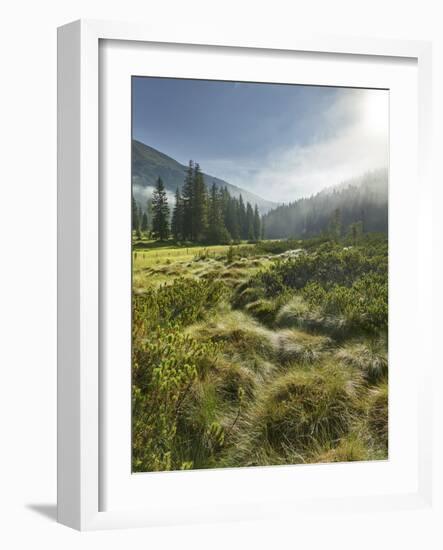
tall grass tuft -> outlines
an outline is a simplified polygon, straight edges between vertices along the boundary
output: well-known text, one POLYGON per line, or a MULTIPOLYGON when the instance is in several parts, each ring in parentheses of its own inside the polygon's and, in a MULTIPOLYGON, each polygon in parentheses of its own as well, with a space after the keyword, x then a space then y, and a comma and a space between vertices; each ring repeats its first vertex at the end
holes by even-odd
POLYGON ((366 343, 354 343, 348 344, 343 347, 337 352, 336 356, 338 360, 352 367, 359 369, 362 373, 366 381, 371 384, 376 384, 388 378, 388 360, 386 351, 383 342, 371 340, 366 343))
POLYGON ((388 387, 387 383, 384 383, 377 388, 372 390, 370 395, 368 415, 368 426, 376 444, 387 451, 388 447, 388 387))

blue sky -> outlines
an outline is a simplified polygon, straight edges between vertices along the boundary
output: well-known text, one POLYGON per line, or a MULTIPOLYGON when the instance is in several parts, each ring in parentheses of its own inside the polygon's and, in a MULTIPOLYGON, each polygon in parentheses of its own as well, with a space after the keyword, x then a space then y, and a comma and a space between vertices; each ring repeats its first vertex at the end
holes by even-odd
POLYGON ((193 80, 141 77, 133 77, 133 137, 159 150, 185 164, 191 159, 198 161, 204 171, 254 192, 265 198, 286 202, 302 196, 307 196, 325 187, 387 164, 388 92, 377 90, 361 90, 345 88, 193 80))

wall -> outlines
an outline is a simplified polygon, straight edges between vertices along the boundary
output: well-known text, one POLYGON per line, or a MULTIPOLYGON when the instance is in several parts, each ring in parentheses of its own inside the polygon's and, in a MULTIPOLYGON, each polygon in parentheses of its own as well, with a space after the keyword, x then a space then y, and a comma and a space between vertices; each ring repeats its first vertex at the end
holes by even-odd
MULTIPOLYGON (((191 35, 194 28, 204 28, 209 39, 211 34, 242 35, 251 27, 265 35, 296 32, 299 28, 321 33, 424 39, 434 40, 435 151, 442 151, 443 51, 442 20, 437 0, 389 2, 385 0, 358 1, 346 0, 300 2, 279 0, 270 2, 230 0, 212 2, 195 0, 166 2, 98 0, 32 1, 18 0, 2 4, 1 53, 2 83, 0 88, 1 174, 0 226, 2 263, 0 293, 1 329, 1 370, 0 399, 2 430, 0 501, 2 524, 0 539, 4 548, 95 548, 98 544, 113 548, 144 546, 150 548, 270 548, 299 546, 303 548, 339 547, 344 548, 437 548, 439 536, 428 516, 405 512, 385 518, 356 516, 352 519, 340 517, 308 518, 301 524, 295 518, 292 525, 279 523, 245 524, 80 534, 55 524, 52 519, 55 513, 56 355, 56 27, 78 17, 145 21, 159 28, 185 24, 191 35)), ((436 214, 434 235, 441 247, 442 223, 436 214)), ((442 279, 441 260, 435 267, 435 282, 442 279)), ((434 206, 437 215, 441 190, 437 185, 434 206)), ((435 181, 442 183, 442 169, 435 166, 435 181)), ((434 299, 442 300, 439 289, 434 299)))

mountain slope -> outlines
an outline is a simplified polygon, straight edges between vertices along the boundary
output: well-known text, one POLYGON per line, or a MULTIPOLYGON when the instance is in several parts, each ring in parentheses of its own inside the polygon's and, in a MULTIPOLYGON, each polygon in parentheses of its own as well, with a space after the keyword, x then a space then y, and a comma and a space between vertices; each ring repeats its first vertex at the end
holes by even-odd
MULTIPOLYGON (((161 152, 136 140, 132 140, 132 178, 133 192, 135 197, 146 197, 146 190, 153 187, 158 177, 162 178, 166 188, 170 193, 174 193, 177 187, 181 188, 184 181, 187 167, 161 152)), ((241 194, 245 202, 249 202, 253 205, 256 203, 262 215, 278 205, 218 178, 204 173, 205 184, 209 187, 214 183, 219 187, 226 187, 232 196, 237 197, 241 194)))
POLYGON ((335 211, 339 209, 342 232, 346 232, 351 223, 362 222, 364 232, 388 232, 388 175, 387 170, 377 170, 324 190, 308 198, 303 198, 291 203, 282 205, 264 215, 265 237, 273 239, 293 237, 297 238, 314 236, 328 230, 335 211))

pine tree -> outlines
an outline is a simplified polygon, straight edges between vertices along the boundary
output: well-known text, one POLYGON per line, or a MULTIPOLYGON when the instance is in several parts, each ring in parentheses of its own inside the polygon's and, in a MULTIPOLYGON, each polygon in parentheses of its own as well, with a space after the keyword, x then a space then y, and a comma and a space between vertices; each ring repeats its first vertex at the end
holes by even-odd
POLYGON ((206 185, 205 184, 203 174, 201 171, 198 163, 196 162, 194 170, 194 179, 193 184, 194 188, 193 205, 192 209, 193 219, 193 224, 194 240, 199 241, 203 240, 205 234, 207 229, 207 202, 208 202, 206 185))
POLYGON ((136 232, 138 228, 139 230, 140 223, 138 211, 138 206, 133 196, 132 197, 132 230, 136 232))
POLYGON ((261 226, 260 231, 261 231, 260 235, 260 239, 263 240, 265 239, 265 220, 264 215, 261 219, 261 226))
POLYGON ((236 198, 229 196, 227 201, 225 217, 225 225, 233 240, 240 240, 240 229, 238 217, 239 206, 238 205, 238 201, 236 198))
POLYGON ((225 199, 223 190, 218 190, 216 184, 213 183, 210 191, 208 203, 208 215, 207 240, 214 244, 225 244, 231 241, 231 237, 224 223, 223 208, 224 199, 225 199))
POLYGON ((257 204, 255 204, 254 213, 254 239, 256 240, 260 240, 261 234, 261 226, 260 228, 261 223, 260 216, 257 204))
POLYGON ((240 239, 248 239, 248 226, 247 221, 246 210, 244 202, 241 193, 239 197, 238 208, 238 219, 240 235, 240 239))
POLYGON ((166 191, 162 180, 159 176, 152 198, 153 218, 153 233, 155 238, 161 240, 167 239, 169 235, 169 209, 166 191))
POLYGON ((254 229, 254 213, 251 205, 248 201, 247 203, 246 212, 246 238, 251 241, 255 240, 254 229))
POLYGON ((152 206, 152 197, 149 197, 146 203, 146 210, 145 210, 147 217, 147 231, 149 234, 152 230, 153 213, 152 206))
POLYGON ((171 229, 173 236, 176 241, 179 241, 183 239, 183 214, 184 216, 183 207, 183 200, 181 196, 179 188, 177 186, 175 197, 175 203, 173 211, 171 225, 171 229))
POLYGON ((183 240, 194 240, 193 214, 194 194, 194 164, 192 160, 190 160, 187 170, 185 179, 182 190, 183 220, 182 236, 183 240))
POLYGON ((148 218, 146 212, 144 212, 142 216, 141 227, 141 231, 145 233, 147 232, 148 228, 148 218))

